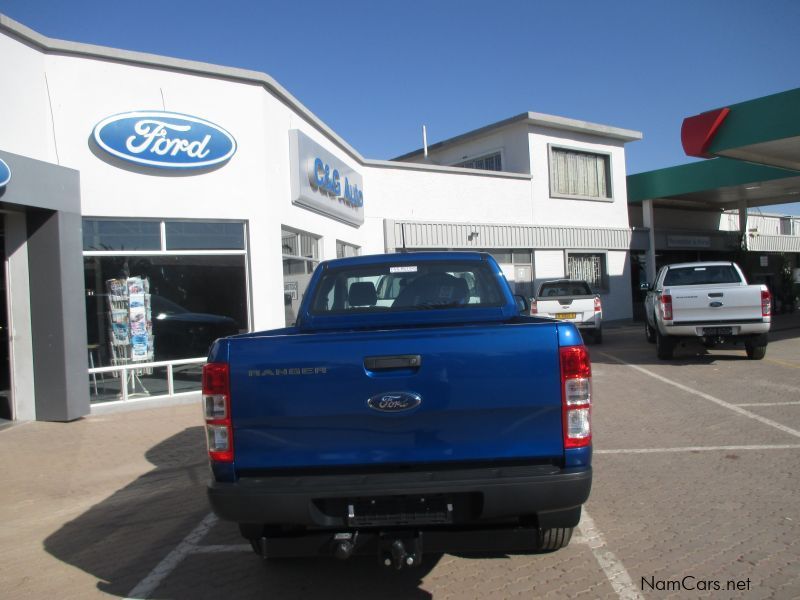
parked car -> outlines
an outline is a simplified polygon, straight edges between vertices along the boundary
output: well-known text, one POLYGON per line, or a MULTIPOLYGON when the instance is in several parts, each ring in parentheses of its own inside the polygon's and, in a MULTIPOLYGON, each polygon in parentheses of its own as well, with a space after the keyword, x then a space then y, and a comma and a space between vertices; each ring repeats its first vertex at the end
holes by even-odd
POLYGON ((731 343, 744 344, 748 359, 763 360, 767 348, 771 317, 771 294, 766 285, 749 285, 738 265, 732 262, 696 262, 667 265, 661 268, 653 285, 649 286, 645 304, 645 333, 647 341, 656 344, 658 358, 665 360, 672 358, 676 345, 683 339, 698 339, 709 345, 731 343))
POLYGON ((220 518, 235 522, 256 553, 264 557, 375 554, 383 564, 397 568, 420 565, 423 549, 440 552, 555 550, 567 546, 591 487, 591 369, 588 353, 573 323, 524 315, 494 259, 489 254, 445 252, 352 257, 320 263, 311 278, 294 327, 224 338, 215 342, 203 371, 203 397, 212 479, 207 490, 211 506, 220 518))
POLYGON ((157 294, 151 294, 152 325, 154 340, 154 360, 160 361, 200 356, 206 356, 214 340, 239 333, 239 328, 235 320, 229 316, 193 312, 157 294))
POLYGON ((541 284, 536 295, 531 301, 531 315, 547 316, 574 323, 583 335, 588 335, 596 343, 602 343, 602 305, 599 295, 592 293, 591 288, 585 280, 561 279, 559 280, 547 281, 541 284))

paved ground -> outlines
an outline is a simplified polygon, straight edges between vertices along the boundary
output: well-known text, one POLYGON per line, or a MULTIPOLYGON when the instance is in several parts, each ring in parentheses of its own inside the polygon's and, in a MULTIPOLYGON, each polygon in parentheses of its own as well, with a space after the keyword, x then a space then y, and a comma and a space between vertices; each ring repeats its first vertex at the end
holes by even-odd
POLYGON ((800 598, 800 333, 798 319, 779 321, 764 361, 746 361, 742 350, 714 350, 701 354, 684 348, 673 362, 660 362, 637 325, 606 330, 604 345, 591 347, 594 369, 595 480, 581 526, 569 548, 552 554, 483 557, 429 556, 421 569, 398 573, 380 568, 373 559, 288 561, 264 564, 243 545, 234 527, 211 518, 203 493, 207 472, 199 406, 179 406, 94 416, 71 424, 31 423, 0 429, 3 483, 0 492, 0 597, 7 598, 89 598, 93 597, 180 598, 509 598, 695 597, 800 598), (727 591, 728 580, 740 588, 727 591), (680 590, 678 582, 696 589, 680 590))

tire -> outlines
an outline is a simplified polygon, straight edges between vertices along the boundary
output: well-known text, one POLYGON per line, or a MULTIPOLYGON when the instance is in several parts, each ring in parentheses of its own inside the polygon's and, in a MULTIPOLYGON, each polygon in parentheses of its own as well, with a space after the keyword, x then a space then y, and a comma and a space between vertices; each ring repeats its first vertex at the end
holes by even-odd
POLYGON ((746 352, 748 360, 760 360, 764 358, 766 353, 767 344, 761 345, 753 345, 746 342, 745 347, 746 352))
POLYGON ((538 549, 541 551, 554 551, 565 547, 569 544, 573 531, 573 527, 567 528, 554 528, 539 530, 538 537, 538 549))
POLYGON ((655 333, 656 343, 657 357, 662 360, 669 360, 673 358, 675 343, 673 339, 663 335, 656 329, 655 333))
POLYGON ((645 317, 644 327, 646 339, 648 343, 655 343, 656 341, 655 333, 653 329, 649 324, 649 323, 645 317))
POLYGON ((262 557, 262 553, 260 545, 260 539, 250 538, 248 540, 254 553, 260 557, 262 557))

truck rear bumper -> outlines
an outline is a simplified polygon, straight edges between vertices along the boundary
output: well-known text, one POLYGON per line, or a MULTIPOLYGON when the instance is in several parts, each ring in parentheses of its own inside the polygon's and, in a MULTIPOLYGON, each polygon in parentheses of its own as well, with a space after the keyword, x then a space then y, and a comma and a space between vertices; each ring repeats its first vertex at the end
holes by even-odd
POLYGON ((678 322, 663 327, 663 334, 670 336, 695 337, 702 337, 710 335, 715 335, 715 330, 731 330, 725 334, 728 337, 762 335, 768 333, 770 326, 770 322, 744 323, 737 323, 723 322, 717 323, 711 322, 684 324, 678 322))
POLYGON ((588 499, 592 478, 591 467, 561 468, 545 465, 534 465, 390 473, 344 474, 297 476, 270 476, 241 478, 235 483, 211 481, 208 488, 209 500, 213 510, 220 518, 240 523, 253 523, 315 527, 352 527, 346 509, 330 511, 330 507, 342 507, 372 499, 434 497, 451 498, 461 522, 475 522, 535 515, 540 521, 548 522, 548 513, 558 522, 548 526, 573 526, 577 524, 581 505, 588 499), (564 523, 564 519, 570 520, 572 514, 576 523, 564 523), (467 508, 458 507, 459 502, 471 505, 467 508))

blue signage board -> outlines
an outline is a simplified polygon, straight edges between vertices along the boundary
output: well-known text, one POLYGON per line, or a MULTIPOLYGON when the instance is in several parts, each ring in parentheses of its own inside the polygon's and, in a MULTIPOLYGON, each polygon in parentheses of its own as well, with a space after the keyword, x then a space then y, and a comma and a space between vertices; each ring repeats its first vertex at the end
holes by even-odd
POLYGON ((0 188, 4 187, 8 184, 11 179, 11 170, 7 163, 0 158, 0 188))
POLYGON ((356 226, 363 224, 364 220, 363 208, 364 204, 363 177, 356 171, 347 165, 345 161, 332 154, 299 130, 291 130, 290 134, 292 203, 315 211, 356 226))
POLYGON ((183 114, 160 111, 134 111, 107 117, 95 126, 93 133, 94 140, 101 149, 118 158, 145 166, 169 169, 190 169, 205 168, 222 163, 230 159, 236 151, 237 145, 233 136, 220 126, 203 119, 183 114))

